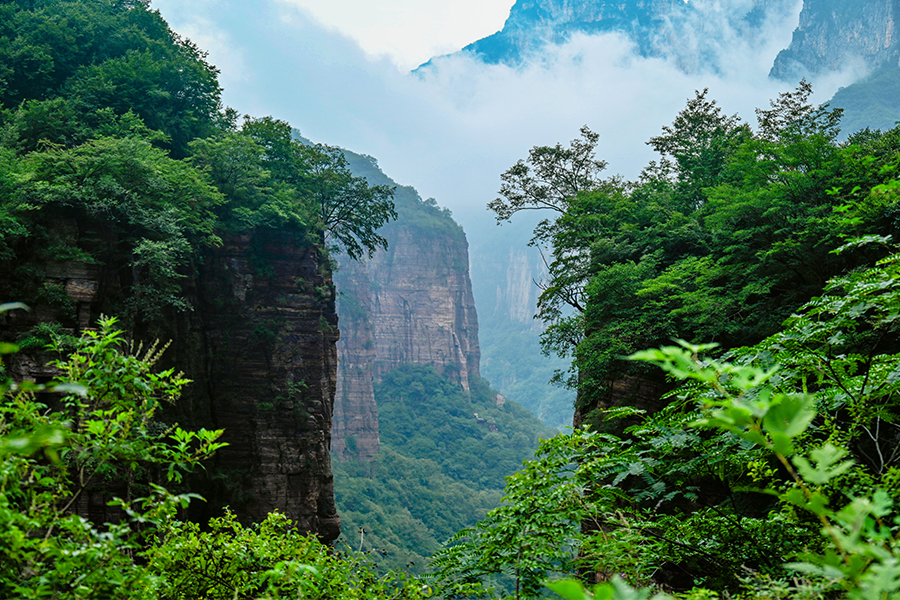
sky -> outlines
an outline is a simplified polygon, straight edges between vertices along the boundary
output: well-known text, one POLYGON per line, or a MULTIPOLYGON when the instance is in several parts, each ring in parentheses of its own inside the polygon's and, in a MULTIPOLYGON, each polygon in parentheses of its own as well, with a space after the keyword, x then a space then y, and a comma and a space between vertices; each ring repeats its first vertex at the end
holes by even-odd
MULTIPOLYGON (((499 236, 485 205, 497 195, 501 173, 526 155, 531 146, 569 142, 585 124, 601 135, 597 155, 609 162, 608 173, 635 177, 654 155, 645 142, 671 122, 695 90, 708 88, 726 112, 752 120, 754 107, 766 107, 769 99, 793 87, 767 78, 774 56, 789 43, 799 15, 800 0, 793 2, 791 10, 770 20, 759 37, 749 41, 737 37, 724 20, 721 5, 739 8, 751 0, 709 0, 710 12, 695 23, 680 23, 680 42, 668 59, 636 57, 630 42, 619 35, 575 36, 569 43, 549 49, 539 63, 516 68, 500 65, 487 66, 465 55, 442 58, 426 76, 411 75, 408 69, 499 30, 512 4, 509 0, 383 0, 376 3, 346 0, 152 0, 173 28, 209 52, 209 60, 220 68, 224 103, 251 117, 270 115, 287 120, 307 138, 376 157, 384 172, 400 184, 414 186, 424 198, 432 197, 451 210, 476 244, 480 236, 499 236), (691 56, 699 39, 717 54, 718 72, 686 74, 678 65, 691 56)), ((824 101, 855 76, 851 69, 816 83, 818 101, 824 101)))
POLYGON ((369 57, 387 56, 400 70, 409 71, 433 57, 451 53, 472 42, 500 30, 513 4, 512 0, 455 0, 451 2, 430 0, 384 0, 375 2, 363 0, 288 0, 289 3, 306 11, 325 26, 333 29, 353 39, 369 57))

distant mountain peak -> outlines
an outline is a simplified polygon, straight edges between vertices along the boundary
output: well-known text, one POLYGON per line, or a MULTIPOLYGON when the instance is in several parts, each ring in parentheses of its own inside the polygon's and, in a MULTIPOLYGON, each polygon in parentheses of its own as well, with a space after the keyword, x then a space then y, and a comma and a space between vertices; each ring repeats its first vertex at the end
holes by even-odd
MULTIPOLYGON (((640 56, 674 57, 684 71, 716 70, 716 49, 724 37, 734 33, 749 37, 760 33, 766 22, 765 15, 774 10, 786 15, 796 4, 797 0, 614 0, 517 0, 502 30, 465 46, 458 54, 468 54, 487 64, 503 64, 519 66, 541 56, 549 45, 566 43, 575 34, 618 33, 630 38, 640 56)), ((419 68, 427 68, 435 63, 437 57, 419 68)))
POLYGON ((854 61, 862 68, 866 68, 870 71, 900 57, 900 36, 896 34, 897 20, 900 15, 900 0, 873 0, 859 1, 837 0, 805 0, 798 24, 789 47, 781 51, 776 58, 770 74, 776 78, 787 81, 795 81, 803 77, 810 78, 846 67, 854 61))

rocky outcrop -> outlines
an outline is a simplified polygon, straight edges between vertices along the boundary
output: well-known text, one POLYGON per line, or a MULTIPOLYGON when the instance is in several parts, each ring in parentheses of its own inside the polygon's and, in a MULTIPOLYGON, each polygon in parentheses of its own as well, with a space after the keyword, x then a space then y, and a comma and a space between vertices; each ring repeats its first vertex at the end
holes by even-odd
POLYGON ((640 56, 673 58, 681 69, 688 72, 718 69, 722 46, 733 46, 736 36, 750 42, 766 34, 771 25, 771 18, 782 19, 789 16, 796 5, 796 0, 753 0, 746 2, 718 2, 710 0, 560 0, 518 0, 511 9, 509 17, 501 30, 462 48, 462 53, 472 55, 489 64, 501 63, 515 65, 534 59, 541 61, 548 44, 566 43, 576 34, 618 33, 629 39, 640 56))
POLYGON ((470 379, 478 375, 480 355, 477 334, 477 320, 468 272, 468 255, 464 237, 452 236, 425 236, 411 228, 397 226, 389 237, 389 248, 372 259, 368 266, 372 330, 375 352, 372 371, 376 378, 402 364, 432 365, 440 373, 468 390, 470 379))
POLYGON ((423 202, 413 188, 399 188, 395 197, 400 218, 382 231, 389 246, 360 264, 341 257, 335 279, 339 291, 338 312, 341 317, 342 336, 338 346, 338 388, 335 400, 333 451, 336 456, 369 460, 378 450, 378 428, 373 383, 386 373, 403 364, 430 365, 468 391, 470 381, 479 376, 480 356, 477 319, 468 268, 469 264, 466 237, 447 212, 439 209, 433 201, 423 202))
MULTIPOLYGON (((138 328, 154 332, 149 336, 136 330, 136 338, 155 337, 173 341, 162 360, 192 379, 178 403, 164 412, 163 419, 190 429, 206 428, 225 429, 222 440, 230 445, 218 452, 206 469, 212 477, 192 481, 192 491, 201 493, 208 502, 191 504, 192 516, 203 520, 227 505, 243 520, 260 520, 276 509, 290 517, 302 528, 330 542, 341 533, 334 501, 330 455, 332 410, 337 366, 335 343, 338 337, 333 285, 328 260, 299 236, 272 234, 255 238, 248 236, 228 238, 222 247, 208 250, 196 273, 183 277, 181 293, 191 310, 165 314, 163 318, 138 328)), ((3 338, 11 340, 19 339, 40 322, 61 321, 67 333, 76 334, 113 308, 98 282, 98 269, 90 263, 72 262, 35 265, 45 289, 55 290, 52 303, 37 303, 31 313, 16 311, 3 317, 3 338)), ((76 510, 99 523, 119 518, 105 505, 110 491, 105 485, 81 496, 76 510)), ((45 366, 46 355, 15 354, 10 368, 19 376, 45 382, 55 374, 45 366)))
POLYGON ((207 258, 199 282, 201 332, 206 364, 203 392, 216 427, 225 429, 223 440, 231 444, 216 456, 217 467, 231 479, 224 498, 232 504, 240 497, 240 513, 256 521, 276 509, 330 542, 341 532, 333 495, 330 458, 332 402, 335 393, 337 360, 335 344, 338 338, 333 286, 328 264, 319 251, 286 236, 253 241, 248 235, 230 240, 207 258))
POLYGON ((864 2, 849 2, 845 0, 804 0, 798 27, 794 32, 790 46, 778 54, 771 71, 771 76, 788 81, 796 81, 802 77, 812 77, 855 65, 860 69, 868 71, 888 61, 896 61, 898 57, 898 41, 897 20, 900 15, 900 0, 871 0, 864 2))

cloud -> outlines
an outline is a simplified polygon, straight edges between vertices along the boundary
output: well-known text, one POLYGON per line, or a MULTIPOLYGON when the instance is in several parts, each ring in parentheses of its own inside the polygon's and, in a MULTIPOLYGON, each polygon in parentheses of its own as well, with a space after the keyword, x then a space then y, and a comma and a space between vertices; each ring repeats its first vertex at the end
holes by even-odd
MULTIPOLYGON (((579 127, 586 124, 601 135, 598 154, 609 162, 609 172, 634 177, 653 156, 645 142, 672 120, 695 90, 708 87, 725 112, 753 120, 753 110, 790 86, 767 79, 775 54, 789 43, 800 6, 794 1, 788 11, 770 14, 750 40, 736 32, 732 15, 714 12, 718 3, 706 2, 698 20, 671 22, 671 33, 681 44, 661 59, 636 57, 632 43, 620 35, 576 36, 562 46, 548 48, 542 59, 522 68, 485 64, 461 55, 439 58, 424 76, 400 73, 389 59, 374 59, 349 37, 326 28, 301 8, 272 0, 250 3, 220 0, 170 7, 171 0, 155 3, 177 31, 196 31, 191 37, 210 50, 210 60, 221 67, 226 101, 243 113, 274 116, 288 120, 307 137, 374 156, 389 176, 450 208, 468 231, 480 231, 493 220, 483 206, 497 194, 499 175, 535 145, 565 143, 577 136, 579 127), (715 69, 685 72, 684 64, 700 51, 713 54, 715 69)), ((822 102, 851 80, 848 73, 818 84, 817 99, 822 102)))
POLYGON ((382 0, 375 2, 364 0, 278 0, 308 11, 323 23, 354 38, 369 56, 387 56, 403 71, 411 70, 433 56, 452 52, 476 39, 489 35, 501 27, 508 14, 512 0, 455 0, 451 3, 444 0, 382 0))

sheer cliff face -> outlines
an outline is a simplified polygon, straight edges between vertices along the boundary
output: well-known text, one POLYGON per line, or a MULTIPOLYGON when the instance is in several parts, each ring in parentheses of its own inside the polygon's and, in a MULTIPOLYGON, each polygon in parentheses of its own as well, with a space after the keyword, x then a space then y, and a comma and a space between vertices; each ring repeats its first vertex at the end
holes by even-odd
POLYGON ((750 42, 766 36, 774 19, 795 18, 799 0, 745 0, 738 2, 721 2, 713 0, 570 0, 517 0, 502 30, 465 47, 462 52, 473 54, 486 63, 516 64, 529 59, 532 54, 540 55, 547 44, 560 44, 569 40, 573 34, 619 33, 633 42, 637 55, 672 58, 681 69, 688 72, 720 68, 721 45, 734 43, 735 35, 750 42))
POLYGON ((304 528, 331 542, 340 534, 339 522, 334 504, 330 458, 332 409, 335 390, 337 358, 335 345, 338 335, 333 286, 327 262, 315 248, 293 242, 290 238, 258 240, 242 237, 231 240, 208 257, 199 282, 202 337, 206 360, 205 395, 215 427, 226 429, 223 440, 231 444, 216 456, 217 467, 229 478, 222 500, 233 505, 238 502, 242 514, 256 521, 277 508, 304 528))
MULTIPOLYGON (((301 528, 331 542, 339 535, 339 521, 334 503, 330 455, 332 408, 335 389, 337 360, 335 344, 338 336, 333 287, 328 263, 317 249, 287 235, 259 240, 243 237, 228 239, 223 247, 208 251, 197 276, 184 277, 182 293, 192 309, 146 324, 156 338, 173 341, 162 360, 192 380, 174 408, 167 408, 163 418, 189 429, 208 428, 225 429, 222 441, 229 443, 206 465, 213 481, 194 480, 191 487, 208 501, 191 503, 192 517, 206 519, 223 506, 230 506, 242 520, 259 520, 275 509, 294 519, 301 528)), ((76 332, 93 324, 100 313, 110 313, 109 301, 98 290, 96 268, 74 261, 42 267, 47 283, 65 291, 75 309, 75 319, 55 313, 53 307, 36 305, 33 312, 7 316, 3 336, 13 339, 41 321, 59 321, 76 332)), ((81 496, 76 510, 98 522, 118 519, 106 504, 111 489, 99 487, 81 496)), ((31 356, 16 354, 12 368, 19 377, 46 379, 54 375, 43 366, 47 356, 31 356)))
POLYGON ((368 461, 375 457, 379 447, 378 415, 374 399, 373 378, 373 366, 376 355, 371 320, 371 286, 367 263, 352 260, 343 256, 336 277, 340 293, 337 304, 340 316, 341 338, 338 344, 338 365, 333 424, 332 447, 337 457, 355 457, 368 461))
POLYGON ((461 231, 447 216, 450 226, 424 230, 403 224, 401 214, 401 222, 388 227, 384 233, 390 246, 361 265, 342 260, 335 278, 339 292, 338 311, 341 316, 342 338, 338 345, 339 361, 333 446, 336 455, 369 459, 378 451, 377 416, 372 388, 373 381, 402 364, 433 365, 439 371, 468 390, 470 378, 478 377, 480 357, 477 320, 469 277, 467 244, 461 231))
POLYGON ((898 56, 897 19, 900 14, 900 0, 871 0, 865 1, 831 0, 804 0, 799 23, 788 48, 779 53, 771 71, 771 76, 788 81, 841 69, 854 63, 870 69, 889 60, 896 60, 898 56))

